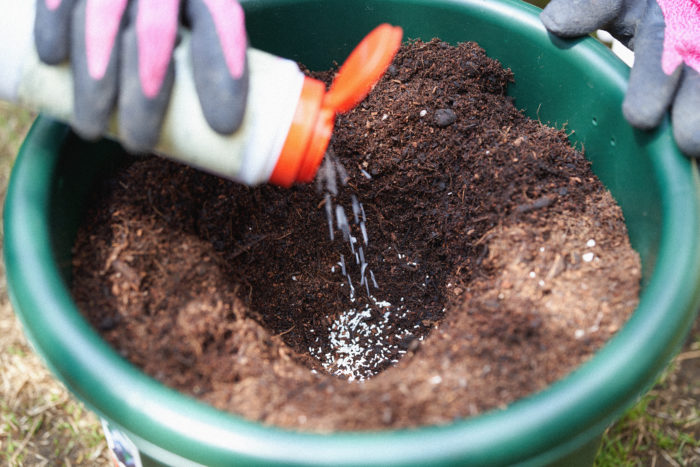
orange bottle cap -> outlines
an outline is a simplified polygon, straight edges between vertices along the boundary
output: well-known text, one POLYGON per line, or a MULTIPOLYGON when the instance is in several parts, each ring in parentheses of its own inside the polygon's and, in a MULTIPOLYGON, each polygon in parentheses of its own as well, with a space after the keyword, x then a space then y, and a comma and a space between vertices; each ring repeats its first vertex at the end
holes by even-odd
POLYGON ((363 100, 383 75, 391 63, 400 46, 402 37, 402 29, 388 24, 381 24, 365 37, 351 53, 339 70, 324 99, 324 106, 333 109, 338 113, 344 113, 349 111, 363 100))
POLYGON ((325 91, 325 83, 307 76, 304 80, 301 93, 290 128, 276 164, 268 182, 285 187, 289 187, 296 181, 314 133, 315 123, 318 119, 325 91))
POLYGON ((290 186, 294 181, 307 182, 312 181, 324 156, 331 137, 336 114, 349 111, 363 100, 382 76, 391 63, 400 46, 403 33, 401 28, 384 23, 378 26, 363 39, 351 53, 339 70, 328 92, 323 94, 322 82, 311 78, 305 78, 301 96, 295 112, 294 119, 276 166, 270 178, 270 182, 283 186, 290 186))

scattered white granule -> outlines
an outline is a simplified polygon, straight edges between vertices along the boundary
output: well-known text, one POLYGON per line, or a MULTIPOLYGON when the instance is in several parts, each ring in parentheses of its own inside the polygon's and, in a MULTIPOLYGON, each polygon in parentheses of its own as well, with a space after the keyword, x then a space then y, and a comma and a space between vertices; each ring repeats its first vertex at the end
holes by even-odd
POLYGON ((439 375, 435 375, 429 379, 429 382, 434 385, 440 384, 442 381, 442 377, 439 375))

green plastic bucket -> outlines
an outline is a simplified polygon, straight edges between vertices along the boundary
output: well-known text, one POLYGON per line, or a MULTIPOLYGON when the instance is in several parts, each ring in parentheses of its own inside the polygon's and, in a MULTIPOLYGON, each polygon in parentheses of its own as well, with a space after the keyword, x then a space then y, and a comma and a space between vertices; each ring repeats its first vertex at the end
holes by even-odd
POLYGON ((83 319, 69 295, 70 249, 92 182, 110 171, 122 150, 110 142, 88 143, 77 139, 64 125, 39 117, 17 158, 6 201, 4 250, 11 298, 28 336, 55 374, 80 399, 136 447, 143 463, 226 465, 234 464, 316 464, 413 465, 469 463, 474 465, 531 464, 591 465, 602 431, 646 390, 677 350, 695 317, 700 291, 700 186, 695 163, 684 158, 674 146, 668 121, 651 134, 632 130, 624 121, 620 110, 629 70, 605 48, 590 38, 566 43, 548 35, 539 22, 536 8, 511 0, 420 0, 352 1, 272 0, 243 2, 252 45, 302 62, 319 70, 344 59, 354 45, 380 21, 403 26, 406 38, 439 38, 452 42, 474 40, 513 71, 517 82, 509 89, 517 104, 530 116, 572 130, 572 141, 583 145, 594 169, 622 206, 634 248, 640 253, 643 263, 643 289, 639 307, 626 325, 592 360, 540 393, 511 404, 507 409, 437 427, 379 432, 348 432, 326 435, 295 432, 253 423, 211 408, 161 385, 118 356, 83 319))

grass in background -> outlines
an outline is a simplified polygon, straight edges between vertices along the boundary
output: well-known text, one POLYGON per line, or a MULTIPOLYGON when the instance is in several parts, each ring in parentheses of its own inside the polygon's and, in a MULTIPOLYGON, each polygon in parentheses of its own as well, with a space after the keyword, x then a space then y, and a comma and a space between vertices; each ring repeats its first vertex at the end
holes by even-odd
POLYGON ((697 320, 685 347, 659 378, 655 386, 647 393, 613 425, 606 432, 596 459, 596 466, 600 467, 621 465, 640 466, 700 466, 700 319, 697 320))
MULTIPOLYGON (((13 313, 7 296, 4 263, 0 263, 0 465, 17 466, 28 465, 69 466, 73 465, 106 466, 110 464, 100 424, 95 415, 87 411, 82 404, 73 399, 63 385, 54 379, 44 366, 42 361, 31 349, 23 335, 20 325, 13 313)), ((4 202, 4 198, 11 168, 20 145, 34 118, 34 114, 0 102, 0 202, 4 202)), ((0 225, 0 241, 4 234, 0 225)))
MULTIPOLYGON (((15 156, 28 129, 34 118, 34 113, 19 109, 9 104, 0 101, 0 178, 6 181, 8 175, 15 156)), ((7 184, 2 184, 3 194, 7 184)))

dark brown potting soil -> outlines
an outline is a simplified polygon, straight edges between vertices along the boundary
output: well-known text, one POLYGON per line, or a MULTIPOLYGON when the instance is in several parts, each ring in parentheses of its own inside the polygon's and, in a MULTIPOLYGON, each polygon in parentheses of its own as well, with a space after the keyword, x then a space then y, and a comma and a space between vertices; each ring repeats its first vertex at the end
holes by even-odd
POLYGON ((134 158, 100 187, 75 243, 72 291, 80 308, 104 337, 129 361, 164 383, 222 409, 266 423, 317 431, 368 429, 439 424, 499 407, 542 389, 583 362, 620 328, 638 302, 640 271, 639 257, 630 247, 621 211, 591 171, 585 157, 569 145, 565 134, 524 117, 504 94, 513 76, 472 42, 453 47, 438 41, 406 43, 386 75, 362 105, 338 119, 320 183, 284 189, 270 186, 246 187, 156 157, 134 158), (327 214, 331 212, 332 241, 327 214))

